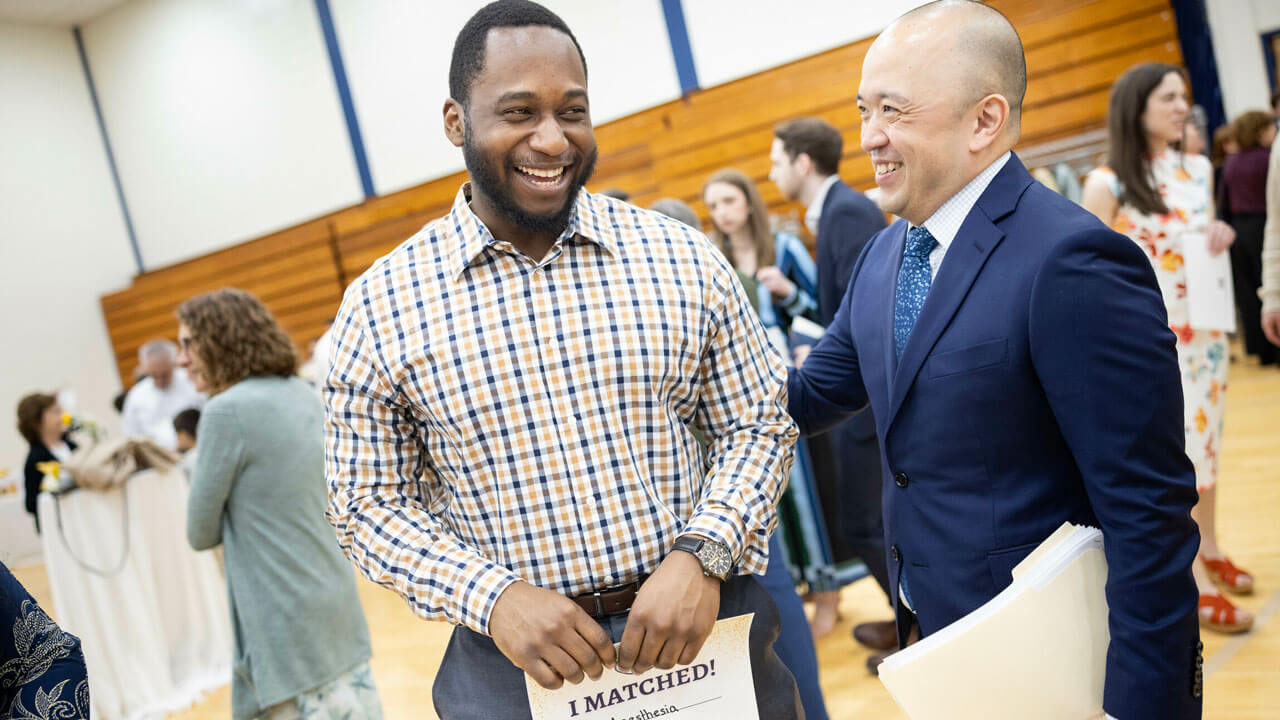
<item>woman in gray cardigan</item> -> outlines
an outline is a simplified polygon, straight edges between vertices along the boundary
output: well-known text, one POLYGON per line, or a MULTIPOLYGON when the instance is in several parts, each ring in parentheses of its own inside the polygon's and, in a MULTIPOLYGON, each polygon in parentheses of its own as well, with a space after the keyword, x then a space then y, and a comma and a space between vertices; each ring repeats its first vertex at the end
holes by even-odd
POLYGON ((192 297, 178 308, 180 359, 198 389, 211 395, 198 424, 199 452, 191 483, 187 525, 188 540, 197 551, 223 544, 235 644, 232 696, 233 718, 336 717, 381 718, 381 707, 369 667, 370 641, 352 570, 324 516, 326 491, 323 473, 323 409, 312 388, 294 375, 297 359, 292 344, 268 310, 253 295, 237 289, 224 289, 192 297))

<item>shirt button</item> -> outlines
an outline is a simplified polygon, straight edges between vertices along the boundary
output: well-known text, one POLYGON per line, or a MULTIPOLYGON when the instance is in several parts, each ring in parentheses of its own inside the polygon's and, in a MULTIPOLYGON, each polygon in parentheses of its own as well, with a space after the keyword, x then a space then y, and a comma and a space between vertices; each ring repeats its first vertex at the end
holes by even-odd
POLYGON ((909 476, 904 472, 897 472, 894 476, 894 483, 900 488, 907 488, 909 484, 909 476))
POLYGON ((891 548, 891 553, 894 563, 901 563, 901 555, 898 546, 894 545, 891 548))

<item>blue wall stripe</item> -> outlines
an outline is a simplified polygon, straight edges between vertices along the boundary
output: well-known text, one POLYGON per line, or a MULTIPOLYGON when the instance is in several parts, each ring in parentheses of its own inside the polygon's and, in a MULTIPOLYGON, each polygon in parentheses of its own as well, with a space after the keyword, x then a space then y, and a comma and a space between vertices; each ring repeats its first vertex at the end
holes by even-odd
POLYGON ((343 111, 354 156, 365 199, 376 197, 368 159, 357 118, 351 93, 328 0, 314 0, 343 111))
POLYGON ((682 92, 686 94, 700 88, 699 84, 684 16, 682 4, 682 0, 661 0, 673 56, 682 92))
POLYGON ((1210 141, 1214 131, 1226 121, 1217 67, 1204 0, 1170 0, 1174 12, 1182 53, 1189 77, 1194 101, 1205 108, 1210 141))
POLYGON ((1260 39, 1262 43, 1265 57, 1270 90, 1274 93, 1279 88, 1278 83, 1280 80, 1277 76, 1276 67, 1276 55, 1273 43, 1276 37, 1280 37, 1280 30, 1276 30, 1261 35, 1260 39))
POLYGON ((137 271, 140 275, 145 271, 139 247, 109 138, 102 114, 98 97, 79 26, 74 26, 72 32, 103 144, 125 227, 132 250, 137 271))

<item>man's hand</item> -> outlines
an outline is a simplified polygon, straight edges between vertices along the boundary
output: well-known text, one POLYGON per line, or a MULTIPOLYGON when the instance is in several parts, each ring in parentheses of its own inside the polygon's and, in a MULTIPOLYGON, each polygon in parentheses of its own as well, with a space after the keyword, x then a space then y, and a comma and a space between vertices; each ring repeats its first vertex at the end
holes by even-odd
POLYGON ((1274 345, 1280 345, 1280 310, 1263 312, 1261 322, 1263 331, 1267 339, 1274 345))
POLYGON ((1217 255, 1226 250, 1233 244, 1236 234, 1234 229, 1226 223, 1220 220, 1214 220, 1208 227, 1206 231, 1208 246, 1211 255, 1217 255))
POLYGON ((719 610, 721 580, 704 575, 699 560, 687 551, 673 551, 661 564, 658 569, 641 587, 629 615, 618 653, 618 668, 625 672, 642 673, 653 667, 669 669, 677 664, 686 665, 692 663, 714 626, 719 610))
POLYGON ((581 683, 585 675, 597 680, 602 675, 604 667, 612 666, 615 660, 614 648, 608 634, 575 602, 557 593, 523 582, 516 582, 506 588, 492 608, 489 625, 490 634, 499 650, 513 663, 545 688, 555 690, 566 680, 574 684, 581 683))
POLYGON ((776 266, 769 266, 758 269, 756 279, 770 291, 775 300, 783 300, 791 296, 796 287, 776 266))

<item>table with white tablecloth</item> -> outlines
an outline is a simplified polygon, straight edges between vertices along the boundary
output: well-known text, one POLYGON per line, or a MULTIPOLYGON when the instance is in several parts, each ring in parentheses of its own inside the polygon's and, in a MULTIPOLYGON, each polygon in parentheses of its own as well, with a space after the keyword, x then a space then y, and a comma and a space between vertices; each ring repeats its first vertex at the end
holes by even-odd
POLYGON ((24 498, 21 493, 13 493, 0 496, 0 562, 4 562, 9 568, 20 568, 41 563, 41 550, 40 539, 35 527, 34 518, 26 511, 24 498))
POLYGON ((164 474, 149 470, 134 474, 123 488, 104 492, 77 490, 57 497, 42 493, 38 502, 46 566, 59 625, 81 639, 89 675, 94 717, 109 720, 130 720, 179 711, 230 680, 232 643, 225 584, 215 553, 193 551, 186 541, 185 527, 188 486, 180 470, 164 474))

